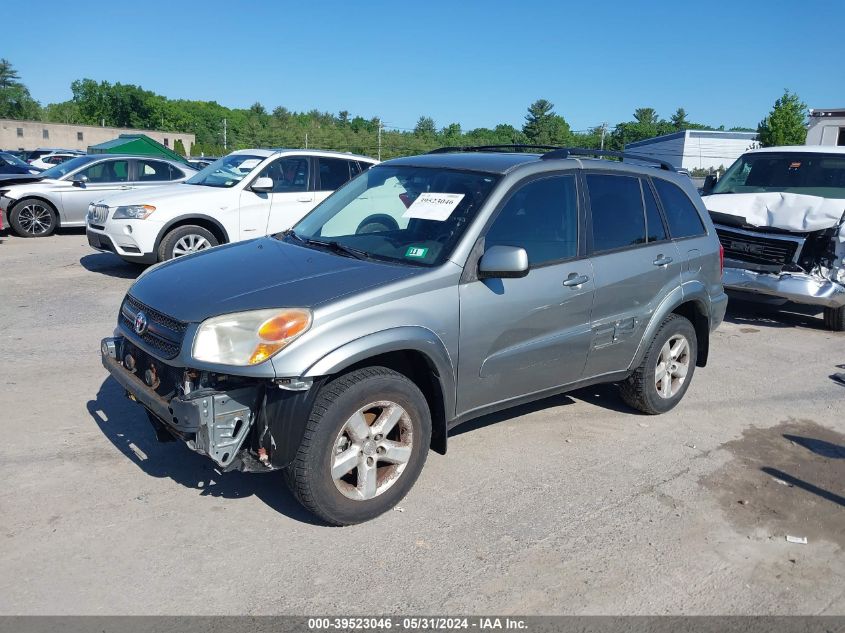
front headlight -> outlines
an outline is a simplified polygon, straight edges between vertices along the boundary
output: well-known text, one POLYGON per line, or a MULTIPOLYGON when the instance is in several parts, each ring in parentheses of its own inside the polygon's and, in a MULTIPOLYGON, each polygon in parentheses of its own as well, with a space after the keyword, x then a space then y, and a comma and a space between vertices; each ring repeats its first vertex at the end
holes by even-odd
POLYGON ((155 211, 156 207, 149 205, 130 205, 126 206, 118 206, 116 209, 112 219, 145 219, 155 211))
POLYGON ((281 350, 310 328, 312 320, 311 311, 304 309, 269 309, 230 314, 211 318, 201 324, 195 337, 192 350, 193 358, 200 361, 237 366, 255 365, 266 360, 281 350))

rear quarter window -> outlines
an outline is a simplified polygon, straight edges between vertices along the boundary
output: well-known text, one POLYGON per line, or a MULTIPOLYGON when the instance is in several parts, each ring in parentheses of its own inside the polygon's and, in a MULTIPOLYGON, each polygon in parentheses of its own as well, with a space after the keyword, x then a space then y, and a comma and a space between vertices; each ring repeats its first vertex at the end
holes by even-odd
POLYGON ((660 198, 672 238, 681 238, 705 235, 706 231, 697 209, 685 192, 675 184, 655 177, 653 182, 660 198))

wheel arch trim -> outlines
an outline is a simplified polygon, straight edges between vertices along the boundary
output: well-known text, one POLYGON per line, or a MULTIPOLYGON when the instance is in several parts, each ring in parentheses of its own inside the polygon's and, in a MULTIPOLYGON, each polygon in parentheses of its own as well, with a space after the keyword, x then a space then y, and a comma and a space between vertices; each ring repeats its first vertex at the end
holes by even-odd
POLYGON ((228 232, 220 221, 208 215, 192 213, 187 215, 181 215, 172 219, 166 223, 164 225, 157 235, 153 252, 158 252, 160 245, 164 238, 171 230, 180 226, 188 225, 193 221, 197 220, 209 223, 215 226, 225 240, 220 243, 223 244, 230 243, 230 238, 228 232))

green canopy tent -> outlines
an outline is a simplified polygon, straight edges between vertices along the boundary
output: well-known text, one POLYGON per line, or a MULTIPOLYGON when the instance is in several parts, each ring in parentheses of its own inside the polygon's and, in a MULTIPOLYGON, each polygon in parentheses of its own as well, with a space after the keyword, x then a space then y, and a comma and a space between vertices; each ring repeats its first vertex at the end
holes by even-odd
POLYGON ((88 147, 88 154, 122 154, 165 157, 177 161, 186 162, 185 158, 162 144, 143 134, 121 134, 118 138, 88 147))

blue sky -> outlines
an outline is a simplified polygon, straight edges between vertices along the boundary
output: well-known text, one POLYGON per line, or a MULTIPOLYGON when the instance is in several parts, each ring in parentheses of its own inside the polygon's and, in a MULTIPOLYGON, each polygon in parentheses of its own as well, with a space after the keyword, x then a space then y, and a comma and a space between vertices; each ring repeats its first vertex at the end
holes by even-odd
POLYGON ((734 0, 730 2, 641 1, 617 2, 458 0, 322 2, 184 0, 132 2, 83 0, 72 2, 11 3, 2 8, 5 31, 0 53, 14 64, 35 98, 44 103, 69 99, 71 81, 82 77, 136 84, 169 97, 214 100, 231 107, 246 107, 258 100, 269 109, 281 104, 293 110, 349 110, 353 115, 378 116, 393 127, 412 127, 420 115, 432 116, 439 127, 458 121, 465 129, 505 122, 521 127, 527 106, 540 97, 550 100, 575 130, 630 119, 635 107, 650 106, 666 118, 681 105, 692 120, 715 125, 754 127, 786 87, 798 93, 810 107, 845 107, 845 37, 845 1, 734 0))

